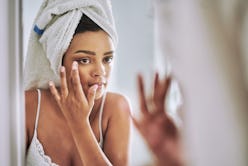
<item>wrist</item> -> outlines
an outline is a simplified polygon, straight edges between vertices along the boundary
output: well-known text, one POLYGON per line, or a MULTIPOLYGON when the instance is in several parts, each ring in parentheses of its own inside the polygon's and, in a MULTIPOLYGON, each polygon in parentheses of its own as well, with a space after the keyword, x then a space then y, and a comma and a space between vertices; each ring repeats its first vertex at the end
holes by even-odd
POLYGON ((75 121, 72 120, 68 121, 69 126, 72 132, 79 133, 88 129, 91 129, 90 122, 89 123, 89 118, 83 118, 85 119, 81 119, 77 121, 73 120, 75 121))

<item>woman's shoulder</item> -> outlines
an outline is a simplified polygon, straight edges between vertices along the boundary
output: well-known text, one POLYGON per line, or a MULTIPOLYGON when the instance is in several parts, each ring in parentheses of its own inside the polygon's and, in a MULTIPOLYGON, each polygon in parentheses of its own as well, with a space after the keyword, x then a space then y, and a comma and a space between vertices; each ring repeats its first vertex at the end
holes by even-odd
POLYGON ((33 109, 37 106, 38 100, 38 94, 37 90, 28 90, 26 91, 25 92, 25 107, 26 111, 33 110, 35 110, 33 109))
MULTIPOLYGON (((33 90, 29 90, 25 91, 25 102, 26 118, 29 119, 34 119, 36 116, 37 111, 38 107, 38 103, 42 101, 43 100, 50 101, 47 98, 48 91, 45 89, 41 90, 43 89, 38 90, 36 89, 31 89, 33 90), (38 96, 38 95, 38 91, 40 91, 40 100, 38 96)), ((46 103, 48 103, 47 101, 46 103)))
POLYGON ((25 91, 25 105, 26 113, 31 114, 36 114, 36 111, 38 106, 38 102, 45 101, 46 104, 48 104, 49 99, 49 95, 47 94, 49 94, 48 90, 44 89, 31 89, 33 90, 29 90, 25 91), (38 95, 38 91, 40 91, 40 100, 38 96, 38 95))
POLYGON ((122 94, 114 92, 108 92, 107 94, 106 101, 106 105, 110 107, 112 111, 113 110, 121 110, 119 111, 113 111, 116 112, 124 112, 122 111, 129 113, 130 113, 131 109, 130 104, 128 97, 122 94))
POLYGON ((26 105, 30 106, 35 105, 37 105, 39 99, 38 98, 38 91, 40 91, 40 95, 41 93, 42 98, 46 98, 48 96, 47 93, 48 95, 48 90, 44 89, 32 89, 30 90, 26 90, 25 93, 25 101, 26 105))
POLYGON ((33 136, 33 134, 35 123, 35 119, 37 111, 38 101, 38 94, 37 90, 29 90, 25 91, 25 118, 27 137, 27 147, 28 147, 33 136))
POLYGON ((129 105, 129 102, 128 97, 122 94, 114 92, 108 92, 107 95, 107 100, 108 100, 112 103, 117 103, 114 105, 120 106, 124 106, 129 105))

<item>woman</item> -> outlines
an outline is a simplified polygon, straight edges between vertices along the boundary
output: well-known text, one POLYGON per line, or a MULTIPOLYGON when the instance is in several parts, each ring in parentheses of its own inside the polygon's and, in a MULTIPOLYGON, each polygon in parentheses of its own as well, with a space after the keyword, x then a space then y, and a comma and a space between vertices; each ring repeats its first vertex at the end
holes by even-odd
POLYGON ((34 89, 26 91, 25 95, 26 103, 26 129, 27 135, 26 139, 27 149, 27 165, 62 165, 66 166, 71 165, 128 165, 128 159, 129 129, 130 123, 129 116, 130 108, 126 98, 119 94, 107 92, 106 91, 113 63, 114 53, 114 46, 113 41, 109 34, 87 16, 83 15, 77 27, 67 50, 63 55, 62 64, 60 68, 60 85, 56 87, 54 81, 48 81, 49 87, 41 90, 34 89))

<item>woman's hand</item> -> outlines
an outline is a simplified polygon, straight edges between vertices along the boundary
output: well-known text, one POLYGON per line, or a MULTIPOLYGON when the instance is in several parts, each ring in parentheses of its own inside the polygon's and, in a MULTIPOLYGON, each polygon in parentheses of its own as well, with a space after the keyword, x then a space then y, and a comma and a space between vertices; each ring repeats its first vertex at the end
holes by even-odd
POLYGON ((89 121, 89 117, 94 104, 94 101, 96 90, 99 87, 96 85, 91 86, 86 96, 83 90, 80 81, 77 62, 73 62, 71 71, 70 76, 68 80, 66 78, 66 72, 64 67, 62 66, 60 71, 61 83, 60 91, 59 93, 53 82, 49 82, 50 90, 67 121, 71 130, 74 141, 79 153, 81 160, 84 165, 89 165, 95 163, 92 165, 112 165, 108 159, 103 152, 100 147, 91 128, 89 121))
POLYGON ((75 121, 80 123, 83 119, 89 120, 89 116, 94 104, 94 100, 97 87, 97 85, 90 87, 87 95, 86 96, 84 92, 81 85, 78 69, 78 64, 77 62, 73 62, 71 71, 70 76, 67 83, 65 67, 62 66, 60 70, 61 84, 60 91, 59 93, 53 82, 51 80, 49 83, 50 90, 55 99, 57 103, 64 115, 67 120, 67 121, 72 122, 74 123, 75 121))
POLYGON ((171 81, 170 77, 165 79, 161 81, 159 79, 158 74, 156 74, 154 84, 153 91, 153 95, 150 100, 146 100, 144 89, 143 79, 139 74, 138 78, 139 96, 141 114, 141 118, 138 120, 134 118, 133 119, 134 124, 146 141, 148 145, 151 150, 155 155, 157 159, 158 165, 168 166, 177 165, 182 165, 182 151, 180 143, 179 134, 178 130, 175 124, 172 120, 167 114, 165 108, 165 101, 171 81))

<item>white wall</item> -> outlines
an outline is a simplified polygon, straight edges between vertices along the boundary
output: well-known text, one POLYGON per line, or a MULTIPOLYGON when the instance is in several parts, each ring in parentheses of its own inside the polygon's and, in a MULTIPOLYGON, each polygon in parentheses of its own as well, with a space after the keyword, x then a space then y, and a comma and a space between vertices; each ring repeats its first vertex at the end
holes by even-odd
MULTIPOLYGON (((154 72, 154 38, 153 29, 154 25, 153 20, 153 13, 152 4, 150 0, 112 0, 113 10, 119 36, 119 44, 117 50, 117 60, 115 64, 114 74, 115 84, 115 88, 112 90, 118 91, 128 96, 133 109, 133 114, 137 115, 139 110, 137 98, 137 86, 136 77, 139 72, 144 74, 146 81, 147 85, 149 85, 151 80, 151 73, 154 72)), ((148 151, 146 146, 141 137, 134 127, 132 129, 131 138, 131 161, 130 165, 135 166, 151 165, 152 162, 150 154, 148 151)))

